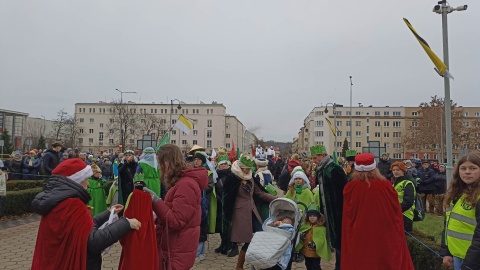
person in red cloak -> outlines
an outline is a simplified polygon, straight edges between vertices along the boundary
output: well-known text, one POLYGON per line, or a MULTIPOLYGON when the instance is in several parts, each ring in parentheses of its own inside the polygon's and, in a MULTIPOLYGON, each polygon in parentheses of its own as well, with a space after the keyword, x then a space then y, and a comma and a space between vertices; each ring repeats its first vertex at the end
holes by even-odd
MULTIPOLYGON (((141 223, 142 227, 137 231, 131 231, 124 237, 120 241, 122 249, 119 266, 119 270, 141 269, 144 270, 158 270, 158 254, 156 244, 157 243, 152 208, 152 200, 150 194, 140 190, 136 189, 131 194, 123 216, 127 218, 135 216, 141 223)), ((135 183, 136 187, 140 184, 135 183)))
POLYGON ((203 167, 188 169, 181 150, 177 146, 170 144, 162 145, 157 153, 157 158, 162 172, 166 180, 166 184, 169 188, 164 202, 154 192, 145 188, 143 190, 151 194, 153 206, 153 210, 157 216, 156 227, 157 242, 159 263, 159 269, 164 270, 185 270, 193 267, 197 251, 197 244, 200 236, 201 210, 200 202, 201 198, 201 190, 206 189, 208 184, 207 170, 203 167))
POLYGON ((368 152, 355 156, 355 171, 352 176, 352 180, 345 187, 343 192, 344 196, 342 229, 341 258, 341 264, 342 270, 414 270, 414 268, 407 245, 404 230, 402 211, 398 199, 398 195, 392 186, 391 182, 386 180, 377 169, 374 156, 368 152))
MULTIPOLYGON (((86 204, 90 201, 90 196, 87 190, 89 177, 93 175, 92 168, 79 158, 74 158, 63 161, 52 171, 52 175, 47 183, 44 191, 37 194, 32 203, 32 209, 41 217, 31 269, 36 270, 48 270, 67 269, 72 270, 101 269, 102 260, 101 251, 115 243, 132 229, 138 230, 141 225, 139 220, 122 218, 101 230, 97 229, 108 220, 110 214, 108 210, 103 212, 92 218, 86 204)), ((114 205, 115 212, 119 212, 124 209, 122 205, 114 205)))

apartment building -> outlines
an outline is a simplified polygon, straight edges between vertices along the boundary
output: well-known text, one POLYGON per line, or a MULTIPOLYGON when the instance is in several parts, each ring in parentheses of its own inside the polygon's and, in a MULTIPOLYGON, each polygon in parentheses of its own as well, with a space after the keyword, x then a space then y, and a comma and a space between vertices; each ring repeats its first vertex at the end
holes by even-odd
MULTIPOLYGON (((420 107, 375 107, 371 106, 365 107, 345 107, 341 105, 337 105, 334 110, 332 106, 326 106, 315 107, 304 120, 292 147, 293 151, 299 153, 305 152, 309 154, 309 149, 312 145, 323 144, 329 153, 336 151, 340 157, 345 138, 347 139, 349 148, 362 152, 369 142, 377 142, 394 159, 416 158, 425 159, 440 159, 445 158, 447 154, 441 155, 441 150, 431 149, 428 145, 419 150, 407 149, 406 141, 410 132, 410 127, 418 123, 420 107), (335 138, 333 131, 337 127, 337 137, 335 138), (328 125, 327 118, 331 122, 332 128, 328 125)), ((463 127, 479 126, 479 130, 474 135, 480 139, 480 107, 459 107, 463 112, 464 120, 463 127)), ((458 159, 459 155, 470 150, 480 150, 480 140, 477 144, 453 145, 454 159, 458 159)), ((440 121, 434 125, 440 125, 440 121)))
POLYGON ((180 147, 185 153, 194 145, 200 145, 209 148, 217 148, 221 146, 229 148, 233 137, 236 146, 247 141, 246 137, 248 133, 247 128, 234 116, 226 114, 226 107, 222 104, 215 102, 209 103, 190 104, 182 102, 174 104, 154 103, 139 103, 127 102, 123 105, 112 103, 101 102, 97 103, 75 103, 75 117, 79 123, 79 139, 78 143, 84 151, 106 151, 113 152, 120 148, 127 149, 138 149, 139 141, 145 138, 144 135, 149 135, 148 140, 157 141, 171 128, 170 138, 171 143, 180 147), (181 113, 193 123, 193 130, 187 135, 174 126, 181 113), (125 132, 124 145, 120 145, 120 130, 125 132), (124 109, 123 114, 118 114, 119 106, 124 109), (121 123, 123 128, 119 128, 121 123))

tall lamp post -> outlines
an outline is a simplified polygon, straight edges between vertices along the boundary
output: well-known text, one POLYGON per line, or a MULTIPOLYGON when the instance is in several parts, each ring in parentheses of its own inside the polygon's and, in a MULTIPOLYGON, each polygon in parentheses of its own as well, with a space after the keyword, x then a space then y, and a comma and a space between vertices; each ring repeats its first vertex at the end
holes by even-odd
MULTIPOLYGON (((452 140, 451 117, 451 108, 450 85, 450 81, 448 77, 444 76, 444 89, 445 93, 444 102, 445 103, 446 139, 447 164, 446 168, 447 180, 447 186, 449 185, 453 176, 453 167, 452 140)), ((446 0, 438 1, 438 5, 434 6, 433 11, 434 12, 442 15, 443 49, 444 62, 448 69, 450 69, 449 62, 448 39, 448 33, 447 14, 456 11, 462 11, 467 10, 468 6, 464 5, 453 8, 448 5, 446 0)))
POLYGON ((353 137, 352 130, 353 125, 352 118, 352 89, 353 87, 352 76, 349 76, 350 80, 350 145, 349 150, 352 146, 353 148, 353 144, 352 135, 353 137))
POLYGON ((325 105, 325 109, 324 112, 327 113, 328 113, 328 105, 332 105, 333 109, 334 119, 334 128, 335 132, 334 137, 334 150, 336 155, 337 153, 337 127, 336 114, 336 110, 337 104, 335 103, 328 103, 325 105))
POLYGON ((127 93, 133 94, 137 94, 137 92, 131 91, 121 91, 118 89, 114 89, 119 92, 120 92, 121 96, 120 105, 120 111, 119 115, 120 121, 120 143, 122 147, 122 151, 125 146, 124 145, 123 124, 123 116, 122 114, 124 109, 123 106, 123 94, 129 94, 127 93))
POLYGON ((175 99, 171 100, 171 102, 170 117, 170 121, 169 130, 173 129, 172 128, 172 120, 173 108, 174 102, 178 102, 177 110, 178 109, 179 111, 182 107, 181 106, 181 101, 177 99, 175 99))
POLYGON ((45 133, 46 126, 45 123, 46 123, 45 116, 41 115, 41 116, 43 119, 43 131, 42 132, 44 136, 45 133))

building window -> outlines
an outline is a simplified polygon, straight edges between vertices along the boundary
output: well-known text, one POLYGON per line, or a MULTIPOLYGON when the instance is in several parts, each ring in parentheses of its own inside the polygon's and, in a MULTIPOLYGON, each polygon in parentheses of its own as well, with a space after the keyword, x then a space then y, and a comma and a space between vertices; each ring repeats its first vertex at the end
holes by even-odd
POLYGON ((89 129, 89 133, 91 134, 95 132, 94 131, 93 129, 89 129))
POLYGON ((361 126, 361 121, 356 121, 356 125, 357 127, 361 126))
POLYGON ((84 122, 84 118, 80 118, 79 121, 81 123, 83 123, 84 122))
POLYGON ((463 122, 463 126, 466 127, 470 127, 470 122, 463 122))
POLYGON ((475 112, 474 115, 476 117, 480 117, 480 112, 475 112))
POLYGON ((374 135, 375 138, 380 138, 381 137, 381 133, 379 132, 375 132, 374 135))
POLYGON ((346 126, 351 126, 351 121, 346 121, 346 126))
POLYGON ((187 140, 182 140, 182 145, 187 145, 187 140))
POLYGON ((212 120, 208 119, 210 120, 207 120, 207 127, 212 127, 212 120))
POLYGON ((103 141, 104 137, 104 133, 103 132, 99 132, 99 141, 103 141))
POLYGON ((334 115, 341 116, 342 114, 342 112, 340 111, 336 111, 335 110, 334 115))
POLYGON ((226 134, 226 138, 230 138, 230 134, 226 134))
POLYGON ((337 130, 337 137, 341 137, 342 135, 342 131, 337 130))
POLYGON ((207 138, 211 138, 212 136, 212 130, 207 130, 207 138))
MULTIPOLYGON (((393 132, 393 137, 397 138, 401 137, 401 132, 393 132)), ((411 136, 414 137, 416 136, 411 136)))
POLYGON ((226 147, 227 149, 230 148, 230 143, 226 143, 226 147))
POLYGON ((384 127, 389 127, 389 121, 384 121, 384 127))
POLYGON ((349 131, 347 131, 346 134, 347 137, 350 137, 351 136, 351 132, 349 131))
POLYGON ((361 137, 361 131, 356 131, 355 134, 356 137, 361 137))
POLYGON ((315 136, 318 137, 323 137, 324 136, 324 132, 322 131, 315 131, 315 136))
POLYGON ((171 140, 171 144, 177 145, 176 144, 176 140, 171 140))
POLYGON ((355 147, 359 148, 360 146, 361 148, 361 142, 356 142, 355 145, 355 147))
POLYGON ((401 112, 399 111, 394 111, 393 114, 393 116, 401 116, 401 112))
POLYGON ((129 139, 129 143, 132 144, 134 144, 134 139, 129 139))
POLYGON ((342 126, 342 121, 336 121, 336 126, 338 127, 342 126))
POLYGON ((110 123, 114 123, 114 119, 112 118, 110 118, 109 121, 110 123))
POLYGON ((79 133, 83 134, 84 132, 84 130, 83 129, 79 129, 79 133))
POLYGON ((196 136, 198 135, 198 130, 193 130, 193 135, 196 136))
POLYGON ((390 144, 391 143, 387 142, 385 143, 384 144, 385 149, 386 148, 390 148, 390 144))
POLYGON ((380 116, 380 111, 375 111, 374 115, 376 116, 380 116))
POLYGON ((78 138, 78 143, 82 144, 83 142, 83 138, 78 138))
POLYGON ((355 113, 358 117, 359 115, 360 117, 361 113, 360 111, 356 111, 355 113))
POLYGON ((384 116, 389 116, 389 111, 384 111, 384 116))
POLYGON ((393 127, 401 127, 401 122, 399 121, 394 121, 393 123, 393 127))
POLYGON ((109 139, 109 144, 113 144, 114 143, 114 139, 109 139))
POLYGON ((101 123, 99 124, 100 128, 103 128, 105 126, 103 125, 105 124, 101 123))
POLYGON ((207 140, 207 148, 212 148, 212 141, 211 140, 207 140))
POLYGON ((351 112, 350 111, 346 111, 346 115, 349 116, 351 115, 351 112))
POLYGON ((469 115, 469 113, 468 112, 464 112, 463 115, 464 117, 468 117, 469 115))
POLYGON ((171 134, 174 135, 176 135, 176 130, 171 130, 171 134))
POLYGON ((418 112, 416 111, 412 111, 411 115, 412 113, 412 116, 418 116, 418 112))
POLYGON ((417 127, 418 126, 418 122, 414 121, 412 121, 411 124, 412 127, 417 127))
POLYGON ((379 121, 375 121, 375 126, 377 127, 381 126, 381 122, 379 121))
POLYGON ((109 133, 112 134, 114 133, 114 129, 109 129, 109 133))
POLYGON ((400 148, 401 148, 401 143, 393 143, 393 148, 397 149, 400 148))
POLYGON ((316 111, 315 114, 317 116, 321 116, 325 113, 322 111, 316 111))
POLYGON ((147 122, 146 121, 145 119, 141 119, 141 121, 139 121, 143 124, 147 122))
POLYGON ((89 138, 89 143, 93 143, 93 138, 89 138))
POLYGON ((318 120, 320 121, 315 121, 315 126, 318 127, 323 127, 324 122, 322 121, 324 120, 318 120))
POLYGON ((196 140, 194 140, 192 141, 193 145, 198 145, 198 141, 196 140))
POLYGON ((131 133, 132 135, 135 134, 135 130, 133 129, 131 129, 130 131, 130 135, 131 133))
POLYGON ((394 153, 393 156, 394 159, 401 159, 402 158, 402 154, 400 153, 394 153))
POLYGON ((389 132, 384 132, 384 137, 389 137, 389 132))

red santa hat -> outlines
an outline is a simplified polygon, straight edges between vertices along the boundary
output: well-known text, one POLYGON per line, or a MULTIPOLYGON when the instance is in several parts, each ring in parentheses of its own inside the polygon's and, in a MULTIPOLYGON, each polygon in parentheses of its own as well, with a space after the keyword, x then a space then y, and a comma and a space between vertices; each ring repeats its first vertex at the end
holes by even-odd
POLYGON ((52 172, 52 176, 54 174, 63 176, 77 183, 81 183, 82 182, 93 175, 93 172, 90 165, 87 165, 82 159, 78 158, 72 158, 61 162, 52 172))
POLYGON ((363 154, 358 154, 355 158, 355 170, 358 171, 370 171, 376 168, 376 164, 375 157, 370 153, 361 153, 363 154))

